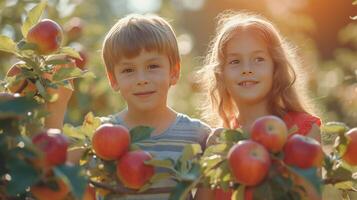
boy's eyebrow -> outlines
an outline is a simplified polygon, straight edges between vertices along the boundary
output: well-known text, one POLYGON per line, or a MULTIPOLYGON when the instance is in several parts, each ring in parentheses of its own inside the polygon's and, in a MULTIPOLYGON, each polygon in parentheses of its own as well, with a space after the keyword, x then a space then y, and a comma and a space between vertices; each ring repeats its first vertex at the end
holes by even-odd
POLYGON ((158 56, 156 56, 151 58, 145 61, 149 62, 159 60, 161 58, 158 56))
MULTIPOLYGON (((150 62, 155 61, 160 59, 160 56, 157 56, 150 58, 144 61, 146 62, 150 62)), ((134 65, 134 63, 129 61, 124 61, 123 63, 123 61, 118 64, 123 66, 124 65, 134 65)))

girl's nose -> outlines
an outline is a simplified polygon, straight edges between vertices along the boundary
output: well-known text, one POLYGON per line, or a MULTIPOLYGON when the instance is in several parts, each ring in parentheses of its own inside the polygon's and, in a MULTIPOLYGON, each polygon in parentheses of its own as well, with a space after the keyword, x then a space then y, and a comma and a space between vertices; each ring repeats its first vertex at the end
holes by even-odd
POLYGON ((242 73, 242 75, 249 75, 253 74, 251 64, 249 62, 245 62, 243 66, 242 73))

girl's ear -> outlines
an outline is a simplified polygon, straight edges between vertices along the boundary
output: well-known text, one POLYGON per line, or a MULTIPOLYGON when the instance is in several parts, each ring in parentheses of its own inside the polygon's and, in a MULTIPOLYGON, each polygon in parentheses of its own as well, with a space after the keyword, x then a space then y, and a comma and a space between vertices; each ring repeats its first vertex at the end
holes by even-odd
POLYGON ((180 64, 178 63, 174 65, 170 70, 170 85, 174 85, 178 82, 180 74, 180 64))
POLYGON ((115 77, 114 77, 112 73, 108 72, 107 75, 111 86, 113 90, 117 91, 119 90, 119 86, 117 82, 115 77))

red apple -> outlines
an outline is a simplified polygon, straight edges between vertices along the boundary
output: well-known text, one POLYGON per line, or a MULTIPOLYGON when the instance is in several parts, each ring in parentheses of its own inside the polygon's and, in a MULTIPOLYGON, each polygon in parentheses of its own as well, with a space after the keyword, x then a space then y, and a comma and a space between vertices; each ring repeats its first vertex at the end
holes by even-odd
POLYGON ((94 187, 93 187, 89 185, 86 187, 86 188, 85 192, 83 196, 82 200, 96 200, 96 195, 94 187))
POLYGON ((231 148, 228 153, 228 160, 231 171, 235 178, 237 182, 246 185, 251 186, 259 184, 266 176, 269 170, 271 163, 270 157, 269 153, 264 146, 254 141, 250 140, 243 140, 245 141, 240 141, 231 148))
POLYGON ((65 163, 67 156, 68 141, 67 137, 63 134, 61 133, 59 129, 48 129, 47 131, 40 133, 36 135, 32 138, 32 142, 43 152, 44 156, 42 160, 40 160, 41 164, 42 164, 46 167, 49 167, 65 163))
POLYGON ((74 58, 76 66, 81 69, 83 70, 86 66, 88 58, 88 57, 87 53, 83 50, 77 52, 79 53, 79 54, 81 58, 82 59, 74 58))
POLYGON ((42 54, 49 54, 54 52, 58 50, 60 46, 62 41, 62 37, 63 33, 61 28, 56 22, 49 19, 44 19, 38 23, 30 29, 27 36, 27 40, 29 43, 33 43, 37 45, 38 49, 38 51, 42 54))
POLYGON ((69 187, 65 184, 65 182, 60 179, 56 179, 54 180, 56 183, 58 188, 56 190, 47 185, 42 185, 44 184, 31 186, 30 190, 34 197, 38 200, 50 200, 48 199, 55 200, 63 200, 67 195, 70 191, 69 187))
POLYGON ((228 189, 227 191, 222 190, 224 189, 218 188, 214 190, 214 199, 217 200, 231 200, 232 194, 233 194, 233 190, 232 189, 228 189))
POLYGON ((83 33, 83 22, 81 18, 77 17, 72 17, 64 26, 64 30, 68 39, 68 41, 73 41, 81 37, 83 33))
POLYGON ((92 146, 97 156, 105 160, 115 160, 120 158, 124 153, 128 151, 131 139, 130 140, 130 135, 128 129, 123 126, 119 125, 108 124, 104 124, 97 128, 93 136, 92 141, 92 146))
POLYGON ((265 117, 258 118, 253 124, 251 130, 251 139, 261 144, 267 148, 270 151, 274 153, 281 151, 287 139, 288 134, 288 130, 283 120, 275 116, 263 116, 265 117))
MULTIPOLYGON (((8 88, 11 93, 20 93, 21 97, 22 96, 26 95, 30 93, 34 93, 38 90, 37 89, 34 83, 31 82, 31 81, 24 78, 25 79, 22 79, 17 83, 13 85, 8 88)), ((7 72, 6 76, 9 77, 13 77, 18 75, 22 73, 22 69, 18 66, 25 63, 21 62, 18 62, 13 65, 10 68, 7 72)))
POLYGON ((348 138, 348 144, 345 152, 342 158, 344 160, 349 164, 353 166, 356 166, 357 164, 357 128, 353 128, 346 133, 346 137, 348 138))
POLYGON ((244 200, 253 200, 254 191, 254 187, 245 187, 244 194, 244 200))
POLYGON ((154 167, 149 165, 146 165, 144 162, 148 160, 152 159, 152 156, 147 152, 141 150, 138 150, 134 151, 128 152, 118 161, 117 165, 117 169, 116 172, 118 177, 125 187, 133 189, 140 189, 154 174, 154 167))
POLYGON ((292 135, 294 136, 289 137, 285 145, 283 150, 284 152, 284 161, 286 164, 295 166, 304 169, 312 167, 321 167, 323 159, 323 152, 320 143, 314 139, 309 137, 297 134, 292 135))

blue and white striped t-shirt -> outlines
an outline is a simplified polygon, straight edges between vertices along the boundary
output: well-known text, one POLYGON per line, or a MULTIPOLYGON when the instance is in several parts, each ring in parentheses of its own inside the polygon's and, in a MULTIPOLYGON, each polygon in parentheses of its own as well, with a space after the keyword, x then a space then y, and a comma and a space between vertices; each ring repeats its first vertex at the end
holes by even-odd
MULTIPOLYGON (((171 158, 177 160, 181 154, 183 149, 186 144, 190 144, 197 143, 201 145, 202 149, 206 148, 205 147, 206 140, 211 131, 210 127, 206 124, 197 119, 191 118, 184 114, 178 113, 175 122, 165 131, 159 135, 152 136, 148 139, 139 142, 138 145, 141 149, 151 153, 156 159, 160 159, 171 158)), ((114 197, 113 199, 128 200, 167 200, 170 193, 163 193, 147 194, 139 194, 114 197)), ((118 124, 126 126, 119 114, 118 114, 100 118, 102 119, 102 123, 109 123, 118 124)), ((175 187, 176 183, 172 180, 165 180, 153 185, 151 188, 166 188, 170 189, 175 187)), ((161 172, 160 168, 155 170, 158 172, 161 172)))

